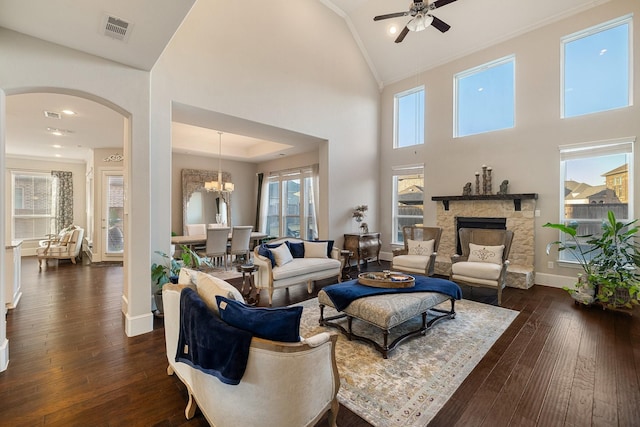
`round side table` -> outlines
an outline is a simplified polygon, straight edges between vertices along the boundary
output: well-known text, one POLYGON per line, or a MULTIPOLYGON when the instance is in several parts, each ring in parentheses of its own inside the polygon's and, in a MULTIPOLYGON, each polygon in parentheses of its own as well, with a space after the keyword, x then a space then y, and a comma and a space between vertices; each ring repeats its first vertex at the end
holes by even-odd
POLYGON ((256 305, 259 303, 260 293, 256 288, 256 294, 255 298, 251 296, 252 291, 255 289, 254 274, 259 270, 258 266, 251 264, 236 265, 236 270, 242 274, 242 286, 240 291, 246 301, 247 305, 256 305), (248 289, 245 293, 245 285, 248 289))
POLYGON ((351 280, 351 277, 349 273, 350 273, 351 269, 350 261, 352 256, 354 255, 353 251, 349 250, 344 250, 343 248, 343 250, 339 251, 344 260, 344 267, 342 273, 342 280, 351 280))

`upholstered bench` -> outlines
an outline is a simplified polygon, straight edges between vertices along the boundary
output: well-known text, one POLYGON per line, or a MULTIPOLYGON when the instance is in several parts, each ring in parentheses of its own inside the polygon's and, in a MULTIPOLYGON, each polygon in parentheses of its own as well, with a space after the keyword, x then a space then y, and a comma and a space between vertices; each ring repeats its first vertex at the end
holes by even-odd
MULTIPOLYGON (((324 326, 337 327, 349 340, 354 339, 372 344, 386 359, 390 351, 394 350, 402 341, 417 335, 425 335, 427 330, 437 322, 446 318, 451 319, 455 318, 455 300, 461 298, 461 293, 455 283, 449 282, 457 288, 456 297, 438 292, 395 292, 389 289, 389 293, 377 295, 365 296, 354 300, 340 311, 324 289, 320 290, 318 294, 318 299, 320 307, 320 316, 319 323, 324 326), (381 345, 373 339, 355 334, 352 329, 353 317, 383 330, 383 344, 381 345), (422 316, 422 322, 420 328, 408 332, 398 337, 389 345, 389 330, 417 316, 422 316), (324 318, 324 310, 326 306, 339 310, 340 314, 324 318), (449 300, 451 305, 450 310, 433 308, 449 300), (347 324, 346 328, 335 320, 347 318, 347 324), (427 323, 427 315, 430 311, 433 316, 427 323)), ((450 282, 442 279, 436 279, 417 276, 416 283, 429 279, 433 281, 450 282)), ((355 279, 335 286, 360 286, 355 279)))

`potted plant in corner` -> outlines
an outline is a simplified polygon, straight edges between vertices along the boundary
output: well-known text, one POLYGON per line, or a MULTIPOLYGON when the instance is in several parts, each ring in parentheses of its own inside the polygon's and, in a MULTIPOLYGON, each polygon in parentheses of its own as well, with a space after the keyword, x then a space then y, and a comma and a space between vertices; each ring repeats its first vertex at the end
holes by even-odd
POLYGON ((639 230, 635 225, 637 219, 626 223, 618 222, 613 212, 609 211, 606 218, 603 222, 600 236, 587 235, 577 236, 577 223, 572 223, 568 225, 546 223, 545 227, 558 229, 570 238, 566 241, 558 241, 547 244, 547 254, 552 246, 557 246, 559 250, 568 250, 575 256, 585 273, 579 277, 578 282, 573 289, 565 288, 577 301, 588 305, 593 303, 600 305, 604 308, 630 308, 639 303, 638 299, 640 288, 640 276, 637 271, 640 266, 640 250, 634 239, 639 230), (580 238, 584 243, 580 243, 580 238))
POLYGON ((163 257, 165 261, 162 263, 153 263, 151 267, 151 277, 154 287, 153 295, 157 310, 155 313, 158 317, 162 317, 163 313, 162 294, 162 289, 163 285, 170 282, 177 283, 179 274, 182 266, 181 266, 180 262, 161 251, 155 251, 155 253, 163 257))

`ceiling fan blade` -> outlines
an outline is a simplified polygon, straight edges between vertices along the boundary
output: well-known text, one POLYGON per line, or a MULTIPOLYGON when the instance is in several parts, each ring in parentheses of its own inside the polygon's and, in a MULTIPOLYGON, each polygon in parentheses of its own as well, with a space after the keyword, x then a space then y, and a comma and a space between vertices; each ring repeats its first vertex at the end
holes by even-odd
POLYGON ((398 17, 406 16, 410 13, 408 12, 396 12, 398 13, 394 13, 376 16, 372 19, 375 21, 376 21, 393 18, 398 17))
POLYGON ((406 36, 409 32, 409 29, 405 26, 399 35, 395 40, 395 43, 399 43, 403 41, 406 36))
POLYGON ((451 28, 448 24, 434 16, 432 16, 433 18, 431 25, 443 33, 447 31, 451 28))
POLYGON ((435 9, 449 4, 456 1, 457 0, 436 0, 436 1, 430 4, 430 9, 435 9))

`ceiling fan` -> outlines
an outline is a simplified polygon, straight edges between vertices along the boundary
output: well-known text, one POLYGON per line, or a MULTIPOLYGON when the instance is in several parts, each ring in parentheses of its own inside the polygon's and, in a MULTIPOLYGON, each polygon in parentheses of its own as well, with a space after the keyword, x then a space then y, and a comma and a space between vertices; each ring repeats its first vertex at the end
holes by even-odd
POLYGON ((414 0, 410 7, 409 11, 393 13, 373 17, 375 21, 411 15, 413 17, 406 25, 396 39, 395 43, 401 43, 409 31, 422 31, 430 25, 434 27, 443 33, 450 29, 450 25, 430 14, 429 11, 439 8, 457 0, 437 0, 433 2, 414 0))

